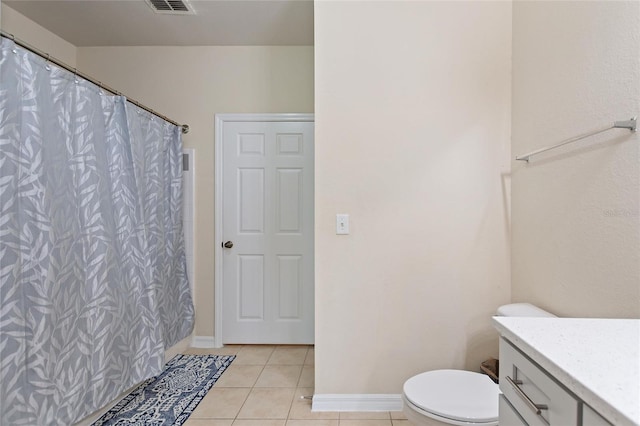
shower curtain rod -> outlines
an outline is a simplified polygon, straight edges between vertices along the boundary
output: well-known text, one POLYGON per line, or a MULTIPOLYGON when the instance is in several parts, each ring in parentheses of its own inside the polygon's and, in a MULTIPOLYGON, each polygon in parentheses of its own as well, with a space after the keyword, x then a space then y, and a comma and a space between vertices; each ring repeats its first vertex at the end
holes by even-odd
POLYGON ((85 74, 44 52, 32 46, 25 42, 18 39, 12 34, 8 33, 3 30, 0 30, 0 34, 1 36, 11 40, 16 44, 34 53, 52 63, 96 85, 102 89, 117 96, 124 96, 127 101, 148 112, 168 122, 181 128, 183 134, 189 133, 189 126, 186 124, 180 124, 144 105, 132 99, 129 99, 120 92, 104 84, 85 74))

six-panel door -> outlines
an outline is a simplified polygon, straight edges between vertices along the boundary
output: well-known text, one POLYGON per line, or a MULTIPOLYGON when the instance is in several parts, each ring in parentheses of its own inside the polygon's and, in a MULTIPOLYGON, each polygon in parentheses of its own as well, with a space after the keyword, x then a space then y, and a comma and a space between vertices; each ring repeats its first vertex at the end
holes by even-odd
POLYGON ((223 343, 310 344, 314 342, 313 217, 313 122, 228 122, 224 124, 223 145, 223 235, 219 243, 232 242, 232 248, 223 248, 223 343))

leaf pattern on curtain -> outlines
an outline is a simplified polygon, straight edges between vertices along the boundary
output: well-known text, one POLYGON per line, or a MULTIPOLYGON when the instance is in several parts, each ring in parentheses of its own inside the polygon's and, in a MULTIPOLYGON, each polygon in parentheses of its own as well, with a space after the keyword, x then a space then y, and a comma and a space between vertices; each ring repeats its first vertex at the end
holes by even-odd
POLYGON ((91 84, 2 38, 0 65, 0 425, 68 425, 104 406, 126 389, 162 371, 164 350, 189 335, 193 327, 194 311, 187 277, 182 222, 182 150, 180 129, 127 103, 123 97, 107 96, 91 84))

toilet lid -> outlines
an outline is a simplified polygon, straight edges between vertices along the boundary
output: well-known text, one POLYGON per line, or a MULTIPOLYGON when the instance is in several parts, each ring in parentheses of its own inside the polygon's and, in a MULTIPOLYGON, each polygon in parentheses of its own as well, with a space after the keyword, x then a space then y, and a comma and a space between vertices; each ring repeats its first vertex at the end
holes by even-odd
POLYGON ((414 376, 404 383, 404 395, 411 403, 424 410, 443 417, 461 421, 474 422, 492 422, 498 420, 498 386, 488 376, 478 373, 460 370, 434 370, 414 376))

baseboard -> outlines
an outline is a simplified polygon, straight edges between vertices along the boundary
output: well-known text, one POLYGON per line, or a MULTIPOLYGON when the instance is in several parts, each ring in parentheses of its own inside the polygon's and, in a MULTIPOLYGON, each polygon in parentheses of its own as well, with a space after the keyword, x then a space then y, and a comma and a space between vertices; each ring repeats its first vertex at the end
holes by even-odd
POLYGON ((191 347, 198 348, 216 348, 216 341, 214 337, 210 336, 193 336, 191 342, 191 347))
POLYGON ((373 411, 402 411, 402 398, 400 394, 314 394, 312 402, 312 411, 324 411, 341 412, 358 411, 362 412, 373 411))

